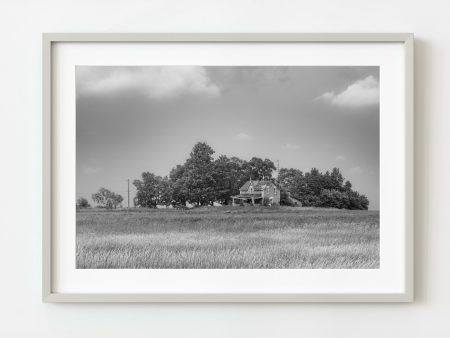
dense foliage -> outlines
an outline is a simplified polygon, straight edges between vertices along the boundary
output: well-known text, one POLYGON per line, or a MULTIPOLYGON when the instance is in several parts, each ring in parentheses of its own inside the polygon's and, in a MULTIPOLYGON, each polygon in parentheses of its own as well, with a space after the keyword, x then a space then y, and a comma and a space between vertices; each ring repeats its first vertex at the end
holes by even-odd
POLYGON ((81 209, 82 208, 89 208, 90 206, 90 205, 87 199, 82 197, 80 198, 78 198, 76 204, 77 208, 81 209))
MULTIPOLYGON (((253 157, 249 162, 235 157, 229 157, 222 155, 215 159, 213 157, 214 151, 207 143, 199 142, 194 147, 189 157, 184 164, 180 164, 173 168, 168 177, 161 177, 148 172, 144 172, 141 179, 132 182, 138 191, 134 201, 136 206, 149 207, 155 207, 159 205, 168 205, 183 206, 187 203, 198 206, 211 205, 215 202, 228 205, 232 196, 239 193, 239 188, 248 180, 270 180, 276 168, 272 160, 253 157)), ((368 201, 366 197, 352 190, 350 181, 345 182, 338 168, 334 168, 331 173, 322 174, 314 168, 310 172, 304 174, 296 169, 281 169, 279 175, 279 185, 281 189, 281 204, 291 205, 290 196, 296 198, 305 206, 330 207, 352 209, 368 209, 368 201)))
POLYGON ((105 188, 100 188, 97 193, 92 194, 92 198, 94 202, 95 202, 100 206, 109 209, 120 207, 123 200, 122 196, 111 191, 105 188))
POLYGON ((279 183, 289 191, 290 196, 300 201, 303 206, 322 207, 330 207, 342 209, 363 210, 368 209, 369 202, 366 196, 360 194, 352 189, 352 185, 350 181, 346 181, 338 168, 333 168, 330 174, 329 170, 323 174, 314 168, 309 172, 304 173, 297 169, 285 169, 281 169, 278 177, 279 183))
POLYGON ((188 203, 200 206, 211 205, 215 202, 226 204, 230 203, 231 196, 238 194, 241 186, 248 180, 271 179, 275 166, 271 160, 253 157, 249 162, 235 157, 220 156, 216 159, 213 158, 214 151, 207 143, 199 142, 194 147, 189 157, 184 164, 180 164, 173 168, 168 177, 157 176, 148 172, 143 173, 141 179, 133 182, 137 190, 135 201, 135 206, 152 207, 159 205, 167 205, 184 206, 188 203))

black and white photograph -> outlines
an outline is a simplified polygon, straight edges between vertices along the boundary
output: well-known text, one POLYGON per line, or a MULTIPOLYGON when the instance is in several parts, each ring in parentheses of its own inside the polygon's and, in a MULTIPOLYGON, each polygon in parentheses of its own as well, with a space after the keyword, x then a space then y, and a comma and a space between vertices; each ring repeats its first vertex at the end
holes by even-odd
POLYGON ((99 66, 79 65, 75 69, 76 94, 76 269, 380 269, 380 66, 99 66))

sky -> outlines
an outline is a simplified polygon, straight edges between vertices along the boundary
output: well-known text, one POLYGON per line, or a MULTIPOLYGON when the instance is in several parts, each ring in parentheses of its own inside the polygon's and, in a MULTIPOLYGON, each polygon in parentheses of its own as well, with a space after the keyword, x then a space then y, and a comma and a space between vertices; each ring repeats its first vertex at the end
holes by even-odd
POLYGON ((250 160, 253 156, 279 161, 280 168, 296 168, 306 172, 315 167, 324 172, 335 167, 340 168, 345 178, 351 181, 354 189, 367 196, 370 202, 369 209, 379 210, 379 67, 343 66, 265 66, 261 67, 239 66, 76 66, 77 170, 77 197, 85 197, 91 202, 90 195, 102 186, 122 195, 127 205, 127 180, 130 180, 130 205, 135 192, 132 181, 141 177, 142 172, 149 171, 162 176, 168 175, 171 169, 186 160, 195 143, 201 141, 208 143, 215 151, 214 156, 225 155, 250 160))

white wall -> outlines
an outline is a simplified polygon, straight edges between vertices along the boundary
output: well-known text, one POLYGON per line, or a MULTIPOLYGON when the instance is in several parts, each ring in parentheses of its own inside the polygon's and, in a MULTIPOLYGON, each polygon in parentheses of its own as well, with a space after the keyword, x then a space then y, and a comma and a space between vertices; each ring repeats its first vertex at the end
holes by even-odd
POLYGON ((450 1, 441 0, 416 1, 408 0, 321 0, 299 1, 271 0, 196 0, 184 1, 180 0, 22 1, 3 0, 0 4, 0 38, 1 44, 0 101, 0 149, 2 156, 0 206, 1 210, 0 261, 1 270, 0 337, 275 337, 450 337, 450 215, 448 211, 450 199, 450 149, 450 113, 448 100, 450 96, 450 1), (145 304, 41 304, 41 32, 414 32, 416 36, 416 249, 416 302, 412 304, 213 304, 206 305, 174 304, 159 305, 145 304))

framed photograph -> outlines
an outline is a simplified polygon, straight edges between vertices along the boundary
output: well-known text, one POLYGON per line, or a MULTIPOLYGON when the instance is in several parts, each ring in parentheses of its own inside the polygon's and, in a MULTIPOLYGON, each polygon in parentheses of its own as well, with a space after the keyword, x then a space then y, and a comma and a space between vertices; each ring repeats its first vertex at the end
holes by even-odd
POLYGON ((47 302, 408 302, 413 300, 413 34, 43 34, 43 192, 43 300, 47 302))

